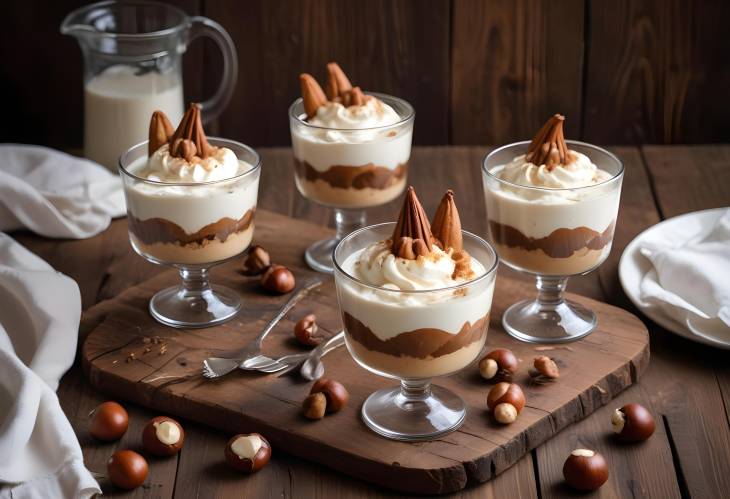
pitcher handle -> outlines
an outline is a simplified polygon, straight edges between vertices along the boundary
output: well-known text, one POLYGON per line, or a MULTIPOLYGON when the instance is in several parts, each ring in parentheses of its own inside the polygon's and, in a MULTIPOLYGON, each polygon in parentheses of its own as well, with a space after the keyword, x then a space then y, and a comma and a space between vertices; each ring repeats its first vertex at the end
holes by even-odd
POLYGON ((201 36, 207 36, 215 42, 221 51, 223 58, 223 73, 220 85, 212 97, 201 103, 202 109, 202 122, 206 124, 217 118, 222 113, 234 93, 238 72, 238 62, 236 49, 232 39, 225 29, 218 23, 208 18, 200 16, 194 16, 190 18, 191 23, 190 42, 201 36))

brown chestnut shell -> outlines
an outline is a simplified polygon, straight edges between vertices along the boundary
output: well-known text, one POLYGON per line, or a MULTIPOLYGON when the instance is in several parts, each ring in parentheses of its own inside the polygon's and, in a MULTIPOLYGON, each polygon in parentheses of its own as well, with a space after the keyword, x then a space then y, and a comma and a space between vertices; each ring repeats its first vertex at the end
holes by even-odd
POLYGON ((238 434, 232 437, 227 443, 224 454, 226 463, 231 467, 237 470, 247 473, 252 473, 261 469, 267 465, 271 457, 271 447, 267 439, 258 433, 252 433, 248 434, 238 434), (231 447, 236 440, 241 437, 247 437, 250 436, 258 436, 261 440, 262 445, 258 450, 253 459, 247 459, 241 458, 234 452, 231 447))
POLYGON ((139 454, 130 450, 121 450, 114 453, 107 462, 107 473, 110 481, 116 486, 123 489, 130 490, 134 489, 143 484, 147 477, 149 469, 147 461, 139 454))
POLYGON ((563 474, 566 481, 572 488, 582 491, 592 491, 597 489, 603 485, 608 479, 608 466, 604 457, 599 453, 584 449, 575 449, 569 456, 564 463, 563 474), (576 453, 593 453, 590 456, 576 455, 576 453))
POLYGON ((94 409, 90 415, 89 424, 89 433, 95 438, 102 441, 112 441, 120 439, 127 432, 129 421, 129 417, 127 412, 119 403, 112 401, 108 401, 101 404, 94 409))
POLYGON ((170 456, 179 452, 182 448, 184 443, 185 435, 184 430, 178 421, 166 416, 157 416, 148 421, 143 430, 142 437, 142 445, 145 451, 151 454, 159 456, 170 456), (170 422, 176 425, 180 431, 180 439, 174 444, 165 444, 158 439, 156 431, 156 425, 163 422, 170 422))

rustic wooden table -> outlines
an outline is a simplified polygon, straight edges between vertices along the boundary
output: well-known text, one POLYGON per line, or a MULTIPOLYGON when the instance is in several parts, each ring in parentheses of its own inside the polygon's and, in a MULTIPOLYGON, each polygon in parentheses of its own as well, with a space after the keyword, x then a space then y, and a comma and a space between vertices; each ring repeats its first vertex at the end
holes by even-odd
MULTIPOLYGON (((647 320, 651 336, 651 363, 643 378, 614 401, 536 449, 491 482, 464 490, 458 497, 562 497, 573 493, 562 484, 562 465, 569 452, 577 446, 597 449, 607 457, 611 472, 609 481, 594 495, 604 497, 727 497, 730 490, 730 354, 680 339, 647 320), (618 445, 606 435, 612 408, 631 401, 646 405, 657 418, 657 432, 648 442, 635 446, 618 445)), ((609 148, 625 162, 626 171, 619 219, 612 254, 597 272, 570 281, 568 290, 634 310, 620 288, 616 269, 623 248, 641 231, 663 219, 690 211, 730 205, 730 145, 726 146, 658 146, 609 148)), ((392 497, 396 495, 286 454, 283 449, 275 449, 275 457, 268 467, 251 477, 228 473, 221 461, 221 451, 228 435, 188 421, 185 448, 177 458, 150 461, 151 474, 145 487, 129 493, 107 490, 113 496, 156 497, 392 497)), ((19 241, 80 283, 84 310, 161 271, 132 253, 127 238, 126 221, 116 219, 108 230, 96 237, 80 241, 49 240, 27 233, 13 233, 19 241)), ((487 147, 418 147, 413 149, 411 181, 430 213, 443 190, 449 186, 456 191, 464 227, 482 235, 486 230, 480 166, 487 147)), ((296 192, 290 167, 291 154, 288 149, 261 149, 264 163, 258 206, 325 225, 331 222, 329 211, 308 202, 296 192)), ((108 456, 116 446, 135 445, 124 440, 115 444, 99 445, 86 434, 87 413, 106 397, 89 386, 77 364, 63 379, 57 395, 80 440, 89 469, 102 471, 108 456)), ((137 435, 152 411, 129 405, 131 434, 137 435)), ((371 211, 370 222, 390 220, 398 205, 393 204, 371 211)))

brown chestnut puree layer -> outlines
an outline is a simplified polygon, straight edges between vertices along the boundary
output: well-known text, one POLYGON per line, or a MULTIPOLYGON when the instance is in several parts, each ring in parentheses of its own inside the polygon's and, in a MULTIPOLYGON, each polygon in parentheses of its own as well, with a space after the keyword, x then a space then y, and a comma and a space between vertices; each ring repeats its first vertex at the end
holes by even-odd
POLYGON ((230 235, 244 231, 250 227, 253 222, 255 207, 245 213, 240 220, 236 220, 226 217, 205 226, 194 234, 187 234, 184 229, 173 222, 160 218, 154 218, 143 221, 135 217, 130 212, 128 217, 130 231, 142 242, 148 245, 156 243, 177 243, 182 246, 191 244, 204 246, 207 242, 217 239, 223 243, 230 235))
POLYGON ((434 328, 424 328, 402 333, 390 339, 384 341, 379 338, 365 325, 346 311, 343 316, 346 331, 354 340, 363 345, 366 349, 396 356, 405 356, 423 359, 430 358, 435 358, 452 353, 481 339, 486 333, 489 322, 489 314, 472 325, 467 321, 456 335, 434 328))
POLYGON ((383 190, 389 187, 406 176, 408 168, 408 162, 400 164, 394 169, 390 169, 370 163, 362 166, 355 166, 335 165, 323 172, 318 171, 308 163, 294 158, 295 168, 297 176, 313 183, 319 179, 327 183, 332 187, 346 189, 350 188, 359 189, 369 188, 383 190))
POLYGON ((576 252, 584 248, 591 250, 600 250, 612 241, 615 225, 613 221, 601 234, 586 227, 580 227, 571 229, 563 228, 557 229, 545 237, 539 238, 528 237, 518 230, 508 225, 503 225, 490 219, 489 226, 492 237, 497 244, 522 248, 528 251, 541 250, 547 255, 553 258, 569 258, 576 252))

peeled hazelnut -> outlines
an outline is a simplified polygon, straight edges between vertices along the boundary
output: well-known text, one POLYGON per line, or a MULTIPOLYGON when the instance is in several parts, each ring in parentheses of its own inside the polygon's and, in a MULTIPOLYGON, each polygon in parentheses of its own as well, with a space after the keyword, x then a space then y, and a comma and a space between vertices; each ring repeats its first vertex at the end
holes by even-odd
POLYGON ((294 276, 289 269, 281 265, 274 264, 270 266, 262 276, 261 281, 262 286, 268 291, 279 294, 284 294, 289 292, 295 288, 295 280, 294 276))
POLYGON ((480 361, 479 366, 480 375, 485 379, 496 382, 504 381, 511 379, 512 375, 517 367, 518 361, 513 352, 507 349, 499 348, 490 352, 480 361))
POLYGON ((112 441, 117 440, 123 436, 127 430, 129 421, 128 412, 119 404, 112 401, 102 403, 98 406, 90 413, 89 428, 90 434, 96 439, 104 441, 112 441))
POLYGON ((150 420, 146 425, 143 431, 142 438, 142 444, 145 451, 158 456, 169 456, 178 453, 182 448, 184 441, 184 431, 181 425, 173 419, 165 416, 159 416, 150 420))
POLYGON ((547 356, 539 356, 534 359, 534 370, 529 373, 534 377, 541 376, 547 379, 557 379, 559 376, 559 368, 553 359, 547 356))
POLYGON ((617 435, 618 439, 625 442, 640 442, 648 439, 654 433, 655 427, 655 422, 653 417, 647 409, 638 404, 631 403, 625 405, 621 408, 614 411, 611 418, 611 422, 613 430, 617 435))
POLYGON ((303 402, 303 413, 306 418, 316 420, 320 419, 324 417, 327 405, 327 401, 326 397, 323 393, 319 392, 308 395, 303 402))
POLYGON ((567 483, 572 487, 581 491, 592 491, 597 489, 603 485, 607 480, 609 475, 607 463, 602 455, 591 450, 583 449, 574 449, 565 462, 563 469, 563 474, 567 483))
POLYGON ((349 399, 349 394, 343 385, 336 381, 324 378, 321 378, 313 384, 309 394, 322 393, 325 395, 327 403, 326 408, 329 413, 337 412, 345 406, 349 399))
POLYGON ((508 424, 514 422, 526 403, 523 391, 517 384, 504 382, 500 382, 493 387, 488 394, 487 401, 488 408, 492 413, 496 421, 503 424, 508 424))
POLYGON ((244 271, 250 275, 255 275, 263 273, 270 265, 270 257, 268 252, 262 247, 254 244, 250 249, 244 262, 244 271))
POLYGON ((110 480, 114 485, 122 489, 131 490, 136 488, 143 484, 148 474, 148 462, 139 454, 130 450, 121 450, 114 453, 107 462, 107 473, 110 480))
POLYGON ((295 326, 294 333, 297 340, 302 344, 308 346, 315 346, 321 343, 322 338, 318 336, 317 337, 318 327, 315 321, 317 317, 313 314, 309 314, 298 321, 295 326))
POLYGON ((228 442, 225 449, 225 460, 227 464, 233 468, 244 472, 251 473, 257 471, 265 466, 269 462, 271 455, 271 448, 269 442, 261 435, 257 433, 239 434, 231 438, 228 442))

